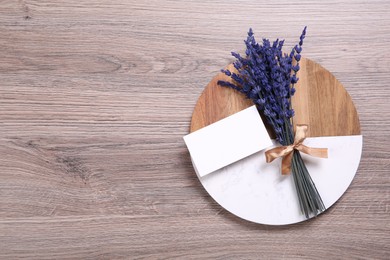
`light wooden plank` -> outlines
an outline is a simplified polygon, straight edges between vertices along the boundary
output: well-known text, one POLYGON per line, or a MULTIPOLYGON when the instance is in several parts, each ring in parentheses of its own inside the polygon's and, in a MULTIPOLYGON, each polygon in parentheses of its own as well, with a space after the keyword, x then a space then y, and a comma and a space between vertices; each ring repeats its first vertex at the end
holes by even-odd
POLYGON ((1 0, 0 8, 0 259, 91 259, 142 258, 149 259, 172 258, 295 259, 332 258, 390 259, 390 227, 389 222, 390 108, 388 101, 390 97, 390 56, 387 50, 390 43, 390 2, 385 0, 371 1, 324 0, 282 1, 171 1, 165 0, 137 1, 129 0, 105 1, 1 0), (249 27, 253 27, 257 37, 285 38, 287 47, 295 43, 304 25, 308 26, 303 55, 327 68, 348 91, 357 109, 364 141, 363 156, 357 175, 347 193, 323 216, 305 223, 284 227, 270 227, 245 222, 225 211, 207 195, 195 175, 182 136, 188 133, 193 109, 204 88, 219 70, 231 62, 230 51, 243 51, 242 41, 249 27))

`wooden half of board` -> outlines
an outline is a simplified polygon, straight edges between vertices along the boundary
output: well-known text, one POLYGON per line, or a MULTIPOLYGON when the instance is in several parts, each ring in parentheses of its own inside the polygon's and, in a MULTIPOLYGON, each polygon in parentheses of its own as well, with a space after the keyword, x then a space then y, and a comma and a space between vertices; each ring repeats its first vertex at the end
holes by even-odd
MULTIPOLYGON (((302 58, 300 65, 301 69, 298 73, 299 80, 296 86, 296 92, 292 99, 292 105, 295 111, 294 124, 307 124, 309 127, 307 137, 334 136, 360 135, 360 125, 358 115, 356 109, 350 96, 340 82, 336 79, 334 75, 317 63, 308 59, 302 58)), ((230 88, 222 87, 216 83, 220 80, 230 80, 230 78, 222 73, 218 73, 206 87, 198 100, 193 113, 190 130, 192 132, 204 127, 253 105, 253 103, 242 94, 230 88)), ((267 128, 272 138, 273 136, 272 131, 268 125, 267 128)), ((232 64, 227 67, 232 69, 232 64)))

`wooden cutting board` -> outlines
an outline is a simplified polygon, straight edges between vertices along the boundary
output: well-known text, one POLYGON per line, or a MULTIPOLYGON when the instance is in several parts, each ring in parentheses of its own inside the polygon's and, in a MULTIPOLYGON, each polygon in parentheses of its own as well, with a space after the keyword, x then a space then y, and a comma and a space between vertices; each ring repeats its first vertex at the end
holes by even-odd
MULTIPOLYGON (((356 109, 350 96, 340 82, 327 70, 317 63, 308 59, 301 58, 300 65, 301 69, 298 73, 299 81, 296 87, 296 92, 292 100, 293 107, 295 111, 294 124, 307 124, 309 127, 307 137, 332 136, 360 135, 360 125, 358 115, 356 109)), ((198 100, 193 113, 190 130, 192 132, 240 111, 252 105, 251 100, 246 99, 244 95, 232 89, 217 85, 218 80, 230 80, 230 78, 222 73, 218 73, 208 84, 198 100)), ((268 126, 267 128, 271 136, 274 135, 268 126)), ((231 63, 227 68, 232 68, 231 63)))

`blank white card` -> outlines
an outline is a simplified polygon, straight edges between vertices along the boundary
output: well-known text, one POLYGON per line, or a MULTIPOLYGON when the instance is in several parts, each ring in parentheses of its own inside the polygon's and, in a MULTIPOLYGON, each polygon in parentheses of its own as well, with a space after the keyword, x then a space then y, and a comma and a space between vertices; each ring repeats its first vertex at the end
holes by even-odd
POLYGON ((256 106, 252 106, 248 108, 194 132, 184 136, 184 140, 190 153, 194 166, 201 177, 206 175, 266 148, 273 144, 267 132, 263 122, 257 110, 256 106))

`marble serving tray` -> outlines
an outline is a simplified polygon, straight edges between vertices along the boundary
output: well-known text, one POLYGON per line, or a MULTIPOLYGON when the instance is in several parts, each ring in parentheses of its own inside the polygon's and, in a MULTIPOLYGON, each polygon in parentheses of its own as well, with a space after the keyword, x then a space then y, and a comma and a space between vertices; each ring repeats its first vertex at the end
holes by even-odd
MULTIPOLYGON (((327 208, 333 205, 345 192, 355 176, 360 160, 362 148, 362 139, 357 111, 348 93, 339 81, 327 70, 320 65, 308 59, 302 59, 300 63, 299 80, 292 102, 295 111, 294 124, 305 124, 309 125, 308 136, 304 144, 315 147, 329 148, 329 159, 311 158, 307 156, 303 156, 307 167, 327 208)), ((307 219, 300 212, 292 177, 280 175, 280 160, 269 164, 265 163, 264 150, 203 177, 198 175, 200 181, 209 194, 223 207, 232 213, 244 219, 262 224, 281 225, 296 223, 307 219)), ((232 89, 221 87, 217 85, 218 80, 231 80, 220 72, 209 83, 198 100, 194 110, 191 122, 190 133, 195 131, 227 117, 252 105, 251 101, 232 89)), ((268 132, 272 138, 272 132, 268 126, 268 132)), ((227 66, 232 70, 232 65, 227 66)))

